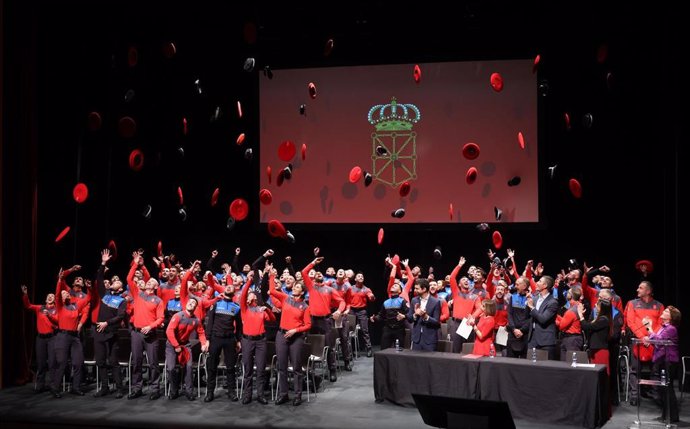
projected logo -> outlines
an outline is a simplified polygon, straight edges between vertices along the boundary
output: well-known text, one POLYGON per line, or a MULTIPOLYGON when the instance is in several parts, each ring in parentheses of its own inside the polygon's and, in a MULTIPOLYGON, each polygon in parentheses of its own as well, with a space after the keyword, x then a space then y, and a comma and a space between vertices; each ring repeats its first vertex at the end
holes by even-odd
POLYGON ((372 133, 372 174, 375 179, 392 187, 396 187, 406 181, 417 179, 416 166, 416 133, 412 128, 421 118, 419 109, 414 104, 399 104, 393 96, 389 104, 372 106, 368 114, 368 121, 374 126, 376 131, 372 133))

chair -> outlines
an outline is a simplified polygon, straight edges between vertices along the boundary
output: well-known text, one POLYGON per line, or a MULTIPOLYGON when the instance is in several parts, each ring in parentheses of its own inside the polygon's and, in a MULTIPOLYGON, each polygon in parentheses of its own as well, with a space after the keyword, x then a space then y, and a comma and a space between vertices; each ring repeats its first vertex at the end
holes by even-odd
POLYGON ((312 357, 311 366, 315 373, 317 368, 321 368, 321 377, 325 380, 325 376, 327 369, 327 359, 329 348, 325 344, 325 334, 308 334, 305 342, 310 346, 309 353, 312 357))
POLYGON ((629 382, 630 370, 630 351, 629 347, 625 346, 621 346, 619 351, 618 360, 617 383, 617 390, 619 402, 624 402, 621 398, 621 388, 623 385, 625 401, 628 401, 629 382))
POLYGON ((474 347, 474 343, 472 342, 466 342, 462 344, 461 356, 462 355, 471 354, 473 351, 474 347))
POLYGON ((684 391, 685 389, 685 383, 686 375, 690 370, 690 356, 682 356, 682 375, 680 387, 680 398, 682 401, 684 391))
POLYGON ((444 340, 449 340, 448 335, 448 324, 445 322, 441 324, 441 327, 440 332, 441 338, 439 339, 444 340))
POLYGON ((440 352, 446 352, 451 353, 452 351, 452 342, 447 340, 439 340, 437 343, 437 348, 436 350, 440 352))
MULTIPOLYGON (((543 350, 537 349, 536 352, 536 360, 539 361, 544 361, 549 360, 549 354, 547 350, 543 350)), ((589 362, 588 359, 584 362, 589 362)))
POLYGON ((405 330, 405 334, 404 338, 403 347, 405 349, 411 349, 411 330, 407 328, 405 330))
POLYGON ((352 345, 352 352, 353 360, 359 358, 359 335, 360 326, 356 322, 356 316, 353 314, 347 314, 349 327, 348 337, 352 345))

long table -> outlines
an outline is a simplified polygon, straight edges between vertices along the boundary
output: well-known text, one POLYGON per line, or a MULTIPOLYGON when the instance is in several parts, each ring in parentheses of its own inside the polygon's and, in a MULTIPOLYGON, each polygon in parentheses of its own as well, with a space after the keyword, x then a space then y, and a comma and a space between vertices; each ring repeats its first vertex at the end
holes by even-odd
POLYGON ((377 402, 385 400, 407 407, 414 407, 413 393, 448 397, 500 401, 507 402, 514 418, 559 424, 578 425, 588 428, 601 427, 609 419, 608 378, 605 365, 572 368, 569 363, 557 361, 539 361, 535 363, 530 360, 498 357, 494 358, 483 357, 475 359, 463 357, 458 354, 438 352, 400 351, 391 348, 374 353, 374 392, 377 402))

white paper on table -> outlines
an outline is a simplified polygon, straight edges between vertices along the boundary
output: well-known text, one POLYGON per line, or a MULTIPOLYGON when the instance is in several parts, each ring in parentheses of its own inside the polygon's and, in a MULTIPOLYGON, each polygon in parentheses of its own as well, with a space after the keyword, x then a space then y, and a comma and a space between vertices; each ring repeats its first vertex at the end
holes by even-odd
POLYGON ((500 326, 496 332, 495 343, 502 346, 507 346, 508 332, 505 326, 500 326))
POLYGON ((463 319, 456 331, 457 334, 462 337, 466 339, 468 339, 473 329, 467 322, 467 318, 463 318, 463 319))
POLYGON ((334 318, 335 324, 335 328, 339 328, 339 329, 343 327, 343 319, 347 316, 343 315, 338 319, 336 321, 334 318))
POLYGON ((576 367, 589 368, 594 368, 595 366, 595 364, 591 363, 576 363, 575 365, 576 367))

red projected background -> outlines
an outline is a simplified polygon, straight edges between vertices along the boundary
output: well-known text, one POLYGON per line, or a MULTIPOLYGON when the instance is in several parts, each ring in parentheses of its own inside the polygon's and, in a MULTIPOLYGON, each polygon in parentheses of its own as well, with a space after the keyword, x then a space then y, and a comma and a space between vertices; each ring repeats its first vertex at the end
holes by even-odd
POLYGON ((418 84, 414 78, 414 65, 396 65, 276 70, 272 80, 262 76, 260 84, 260 136, 261 188, 269 190, 273 197, 270 204, 261 204, 261 222, 273 219, 293 223, 412 223, 495 222, 495 206, 503 212, 502 222, 538 222, 537 93, 531 60, 418 64, 422 75, 418 84), (476 143, 481 151, 473 161, 463 156, 462 147, 469 142, 476 143), (491 83, 492 73, 499 73, 503 81, 502 91, 496 91, 491 83), (296 149, 292 158, 290 149, 279 156, 279 147, 289 140, 296 149), (357 166, 363 171, 357 183, 350 182, 350 171, 357 166), (468 184, 467 173, 471 167, 476 167, 476 180, 468 184), (410 185, 410 193, 402 198, 400 188, 405 181, 410 185), (401 207, 406 211, 403 218, 393 218, 390 214, 401 207), (519 176, 519 185, 509 186, 508 181, 519 176), (371 185, 365 186, 365 172, 371 175, 371 185), (291 163, 291 176, 280 173, 291 163), (309 83, 315 86, 315 98, 311 97, 309 83), (301 157, 303 143, 306 147, 305 160, 301 157))

